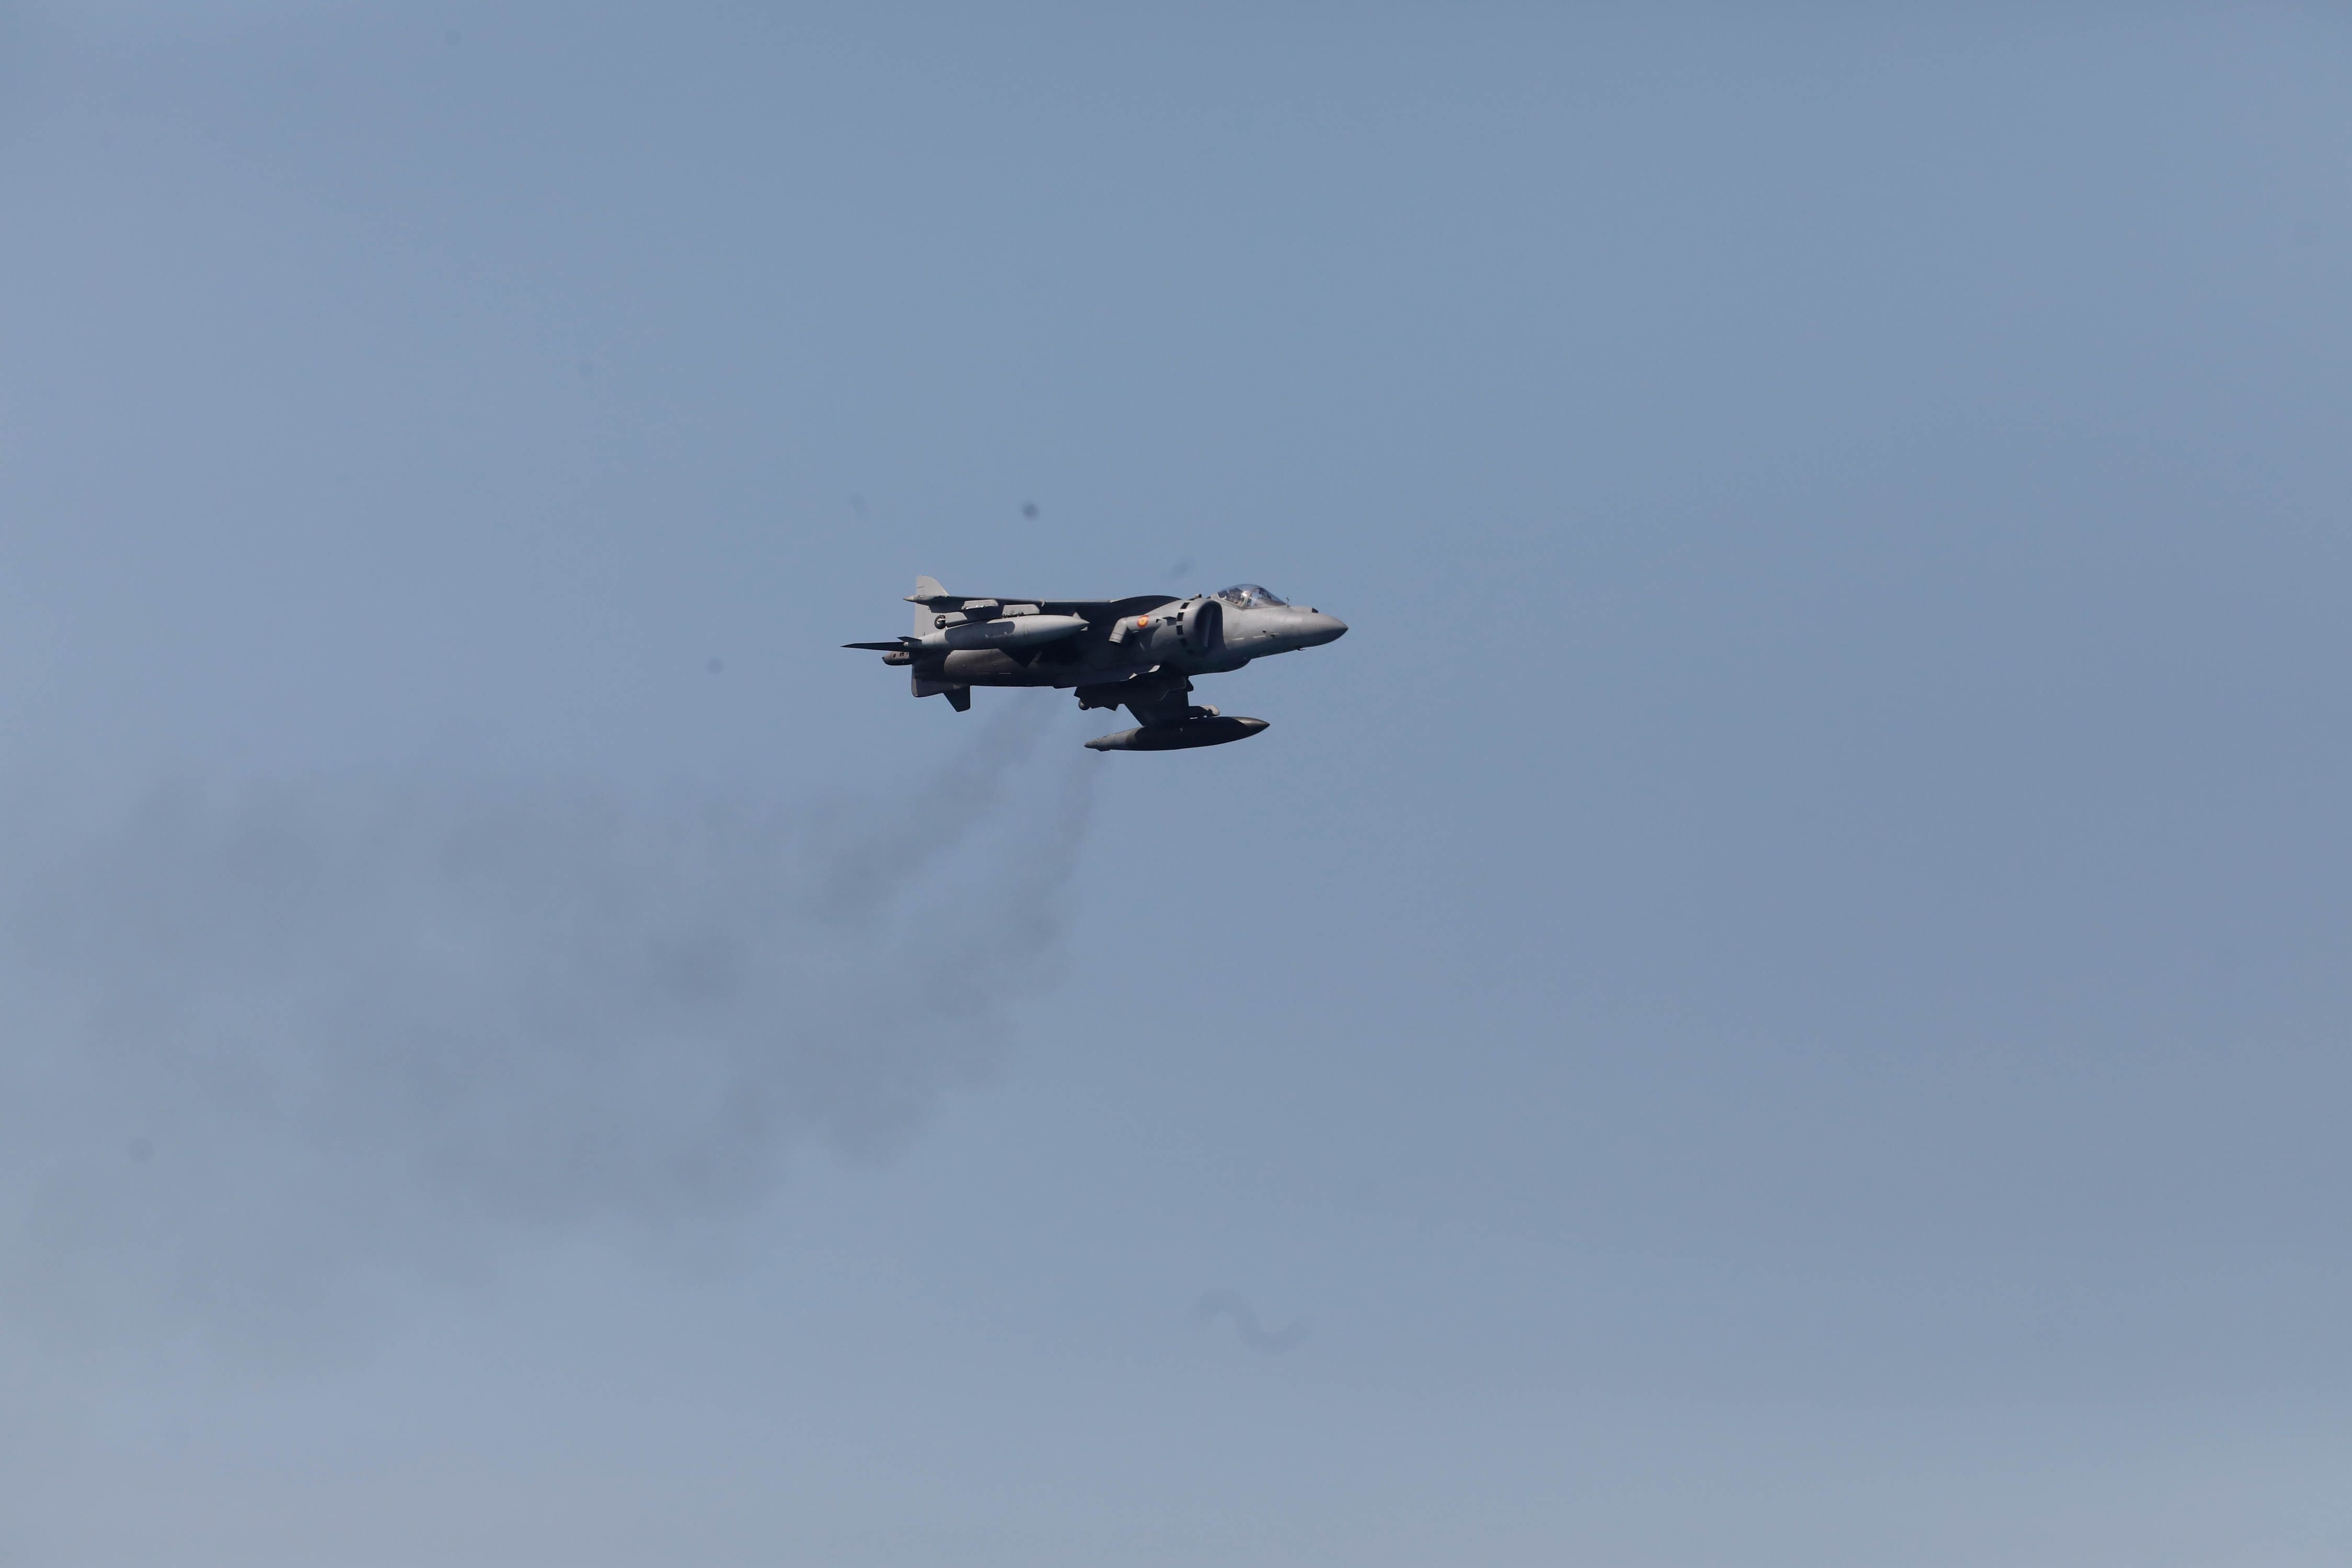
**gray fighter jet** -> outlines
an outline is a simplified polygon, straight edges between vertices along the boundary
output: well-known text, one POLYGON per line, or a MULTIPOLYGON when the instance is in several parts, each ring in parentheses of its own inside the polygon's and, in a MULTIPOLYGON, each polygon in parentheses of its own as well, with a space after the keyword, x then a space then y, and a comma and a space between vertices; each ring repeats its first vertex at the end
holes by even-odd
POLYGON ((950 595, 931 577, 922 576, 907 600, 917 606, 913 632, 894 641, 843 645, 883 653, 885 664, 909 667, 914 696, 943 695, 959 712, 970 710, 972 686, 1074 688, 1081 709, 1128 707, 1139 726, 1091 740, 1086 745, 1099 751, 1162 751, 1220 744, 1248 738, 1268 727, 1265 720, 1228 715, 1188 702, 1193 676, 1238 670, 1255 658, 1333 642, 1348 630, 1343 621, 1315 609, 1294 606, 1257 584, 1241 584, 1211 595, 1146 595, 1114 600, 1059 600, 950 595))

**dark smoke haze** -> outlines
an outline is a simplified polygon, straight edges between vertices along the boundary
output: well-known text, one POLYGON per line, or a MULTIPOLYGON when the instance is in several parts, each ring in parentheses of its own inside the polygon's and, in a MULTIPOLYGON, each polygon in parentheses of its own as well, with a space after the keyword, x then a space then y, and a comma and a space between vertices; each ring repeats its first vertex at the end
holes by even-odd
POLYGON ((297 1354, 339 1336, 388 1279, 478 1273, 530 1237, 599 1227, 626 1231, 740 1215, 760 1203, 805 1143, 869 1158, 906 1134, 942 1089, 982 1079, 1001 1058, 1003 1002, 1052 976, 1066 884, 1086 831, 1095 758, 1024 771, 1044 728, 1043 704, 1011 707, 927 785, 808 812, 748 800, 644 801, 488 784, 291 783, 236 790, 160 786, 122 816, 74 827, 58 813, 16 814, 8 839, 0 1023, 9 1040, 0 1133, 0 1309, 48 1341, 89 1347, 184 1330, 232 1347, 297 1354), (990 918, 947 923, 924 915, 977 889, 990 918))

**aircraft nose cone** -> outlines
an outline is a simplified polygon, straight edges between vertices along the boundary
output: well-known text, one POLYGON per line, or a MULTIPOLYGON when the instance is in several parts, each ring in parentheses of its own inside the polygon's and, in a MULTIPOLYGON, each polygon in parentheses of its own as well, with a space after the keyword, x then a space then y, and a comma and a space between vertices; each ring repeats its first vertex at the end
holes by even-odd
POLYGON ((1335 616, 1318 612, 1310 612, 1307 620, 1305 640, 1307 646, 1318 646, 1337 640, 1348 631, 1347 624, 1335 616))

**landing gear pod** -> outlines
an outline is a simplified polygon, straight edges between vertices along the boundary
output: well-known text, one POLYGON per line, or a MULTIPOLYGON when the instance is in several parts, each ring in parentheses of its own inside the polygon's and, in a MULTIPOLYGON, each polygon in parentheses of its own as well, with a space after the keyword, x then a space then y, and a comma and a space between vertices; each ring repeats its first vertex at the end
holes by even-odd
POLYGON ((1085 742, 1088 750, 1151 752, 1219 745, 1249 738, 1268 728, 1267 721, 1242 716, 1211 716, 1186 720, 1177 723, 1147 725, 1098 737, 1085 742))

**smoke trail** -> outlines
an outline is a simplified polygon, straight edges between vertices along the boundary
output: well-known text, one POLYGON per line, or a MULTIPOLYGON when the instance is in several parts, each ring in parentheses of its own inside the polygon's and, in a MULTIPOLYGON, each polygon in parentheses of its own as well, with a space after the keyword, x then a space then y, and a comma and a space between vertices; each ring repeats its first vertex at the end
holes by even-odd
POLYGON ((887 906, 932 861, 950 849, 1001 804, 1003 783, 1009 770, 1030 755, 1045 727, 1050 710, 1043 703, 1023 703, 993 711, 975 742, 908 798, 862 798, 851 803, 833 803, 814 815, 819 856, 814 881, 820 907, 828 914, 844 919, 869 918, 887 906))
POLYGON ((184 1331, 266 1354, 339 1332, 391 1277, 478 1272, 535 1236, 730 1216, 760 1203, 808 1143, 867 1156, 905 1137, 941 1090, 984 1077, 1001 1057, 1005 1002, 1050 981, 1058 962, 1066 888, 1086 833, 1090 773, 1041 791, 1022 769, 1041 715, 1014 708, 940 775, 899 799, 806 814, 725 799, 654 805, 592 795, 422 782, 402 789, 303 784, 233 793, 160 788, 127 816, 68 837, 55 820, 16 818, 0 843, 0 1309, 7 1318, 57 1343, 105 1344, 184 1331))
POLYGON ((1195 1324, 1204 1328, 1221 1315, 1230 1318, 1242 1342, 1252 1351, 1264 1354, 1284 1354, 1303 1343, 1311 1332, 1311 1324, 1305 1319, 1295 1321, 1279 1331, 1265 1331, 1251 1304, 1236 1291, 1213 1290, 1203 1294, 1193 1306, 1195 1324))

